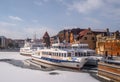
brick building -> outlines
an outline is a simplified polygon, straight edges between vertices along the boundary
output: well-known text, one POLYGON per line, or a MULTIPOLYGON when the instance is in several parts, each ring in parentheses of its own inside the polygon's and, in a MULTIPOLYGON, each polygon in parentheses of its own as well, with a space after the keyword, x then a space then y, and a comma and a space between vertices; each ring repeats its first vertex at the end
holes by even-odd
POLYGON ((104 54, 109 55, 120 56, 120 35, 119 31, 117 31, 113 33, 109 33, 111 34, 106 36, 102 34, 98 35, 97 36, 96 49, 97 54, 99 54, 103 55, 104 54))
POLYGON ((60 41, 60 42, 64 42, 64 41, 68 43, 72 43, 70 44, 75 43, 84 43, 88 44, 91 49, 95 49, 96 47, 96 37, 98 34, 102 34, 106 35, 109 34, 109 29, 104 29, 106 30, 101 29, 97 29, 91 30, 91 28, 86 29, 74 28, 73 29, 69 29, 60 31, 57 36, 59 37, 60 41))
POLYGON ((95 49, 96 45, 95 43, 96 41, 96 37, 94 33, 92 32, 90 28, 87 29, 80 32, 78 38, 77 36, 77 41, 75 42, 80 43, 85 43, 89 45, 89 48, 94 49, 95 49))
POLYGON ((73 35, 72 38, 75 40, 81 31, 85 30, 86 29, 74 28, 72 29, 68 29, 60 31, 57 36, 59 37, 60 41, 61 42, 65 42, 63 41, 70 43, 71 43, 70 40, 71 42, 70 38, 71 39, 71 35, 73 35))

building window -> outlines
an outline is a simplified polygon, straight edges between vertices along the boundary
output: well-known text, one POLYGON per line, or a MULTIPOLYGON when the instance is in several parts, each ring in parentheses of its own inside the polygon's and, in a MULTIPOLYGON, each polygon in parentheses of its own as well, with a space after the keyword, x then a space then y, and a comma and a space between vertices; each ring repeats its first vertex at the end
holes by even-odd
POLYGON ((84 37, 84 40, 87 40, 87 37, 84 37))
POLYGON ((0 37, 0 47, 2 44, 2 39, 0 37))
POLYGON ((92 40, 95 40, 94 36, 93 38, 92 36, 92 40))
POLYGON ((87 33, 87 35, 92 35, 92 33, 87 33))

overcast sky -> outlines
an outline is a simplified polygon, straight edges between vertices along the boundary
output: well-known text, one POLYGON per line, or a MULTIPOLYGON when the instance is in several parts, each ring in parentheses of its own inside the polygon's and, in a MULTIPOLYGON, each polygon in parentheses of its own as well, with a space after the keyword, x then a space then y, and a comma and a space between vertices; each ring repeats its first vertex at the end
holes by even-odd
POLYGON ((45 31, 49 31, 48 32, 51 36, 58 33, 61 30, 74 27, 86 28, 90 27, 93 29, 104 29, 109 28, 111 32, 112 31, 120 30, 120 0, 0 0, 0 36, 4 36, 8 38, 18 39, 21 38, 25 38, 29 37, 32 38, 32 36, 36 33, 38 38, 42 37, 45 31))

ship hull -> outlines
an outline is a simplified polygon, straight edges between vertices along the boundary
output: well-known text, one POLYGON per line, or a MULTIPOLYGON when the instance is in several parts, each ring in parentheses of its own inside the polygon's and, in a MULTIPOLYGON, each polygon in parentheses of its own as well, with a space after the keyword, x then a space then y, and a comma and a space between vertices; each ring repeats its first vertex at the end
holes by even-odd
POLYGON ((75 61, 60 61, 58 60, 58 61, 56 59, 51 59, 49 58, 47 59, 47 58, 45 59, 42 58, 42 57, 34 56, 32 55, 32 59, 46 64, 55 65, 55 66, 65 67, 65 68, 73 68, 73 69, 79 69, 82 68, 87 61, 87 59, 86 58, 83 58, 80 62, 75 62, 75 61), (50 59, 50 60, 49 60, 50 59))

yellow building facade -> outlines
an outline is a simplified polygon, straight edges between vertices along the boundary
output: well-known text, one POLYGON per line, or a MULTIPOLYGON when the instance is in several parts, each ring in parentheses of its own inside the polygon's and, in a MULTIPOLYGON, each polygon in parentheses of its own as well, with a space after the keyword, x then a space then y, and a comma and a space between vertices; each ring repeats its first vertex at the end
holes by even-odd
POLYGON ((111 55, 120 56, 120 40, 108 40, 104 42, 98 42, 97 46, 98 44, 98 47, 96 48, 97 54, 102 54, 100 55, 105 54, 111 55))
POLYGON ((106 36, 100 35, 97 36, 96 49, 97 54, 103 55, 106 54, 107 55, 120 56, 120 38, 118 36, 120 35, 116 36, 115 32, 114 35, 110 36, 106 36))

